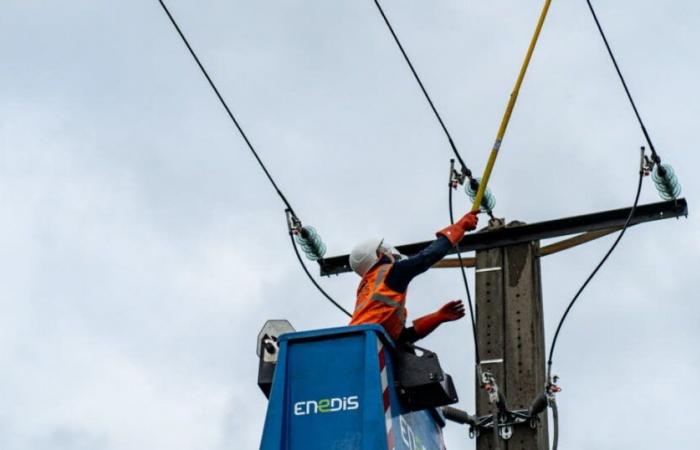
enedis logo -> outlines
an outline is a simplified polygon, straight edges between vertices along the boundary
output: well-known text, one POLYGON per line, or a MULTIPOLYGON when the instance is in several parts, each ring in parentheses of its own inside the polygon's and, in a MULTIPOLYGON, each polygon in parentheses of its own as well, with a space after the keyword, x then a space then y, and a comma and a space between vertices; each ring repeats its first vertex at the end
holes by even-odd
POLYGON ((294 416, 307 415, 313 415, 313 414, 355 410, 359 408, 359 396, 354 396, 330 398, 315 400, 299 401, 294 404, 294 416))

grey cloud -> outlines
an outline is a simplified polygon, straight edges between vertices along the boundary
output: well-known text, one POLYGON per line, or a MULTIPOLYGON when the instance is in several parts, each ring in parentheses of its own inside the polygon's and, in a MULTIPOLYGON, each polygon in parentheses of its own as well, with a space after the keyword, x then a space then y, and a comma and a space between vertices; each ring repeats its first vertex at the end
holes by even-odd
MULTIPOLYGON (((0 250, 3 292, 0 296, 0 444, 4 449, 117 448, 256 448, 262 429, 266 402, 255 386, 254 338, 265 319, 287 317, 299 330, 342 325, 346 319, 326 303, 305 279, 290 250, 282 206, 154 1, 48 3, 9 1, 0 20, 0 45, 4 56, 0 84, 0 250)), ((173 0, 170 6, 282 188, 306 222, 318 228, 333 254, 345 253, 357 241, 378 234, 396 243, 428 239, 447 222, 445 178, 451 151, 370 2, 189 2, 173 0)), ((691 218, 634 227, 576 307, 562 337, 555 367, 565 386, 560 398, 563 446, 567 448, 693 448, 687 431, 697 421, 695 380, 699 369, 695 277, 700 241, 693 200, 700 187, 692 169, 700 161, 692 148, 698 117, 696 42, 700 8, 693 2, 622 2, 598 7, 640 107, 663 157, 676 167, 691 205, 691 218), (641 411, 673 411, 650 420, 634 420, 641 411), (591 415, 601 418, 594 433, 587 428, 591 415)), ((521 94, 492 182, 501 215, 530 222, 628 205, 632 198, 641 135, 583 2, 554 4, 521 94)), ((467 161, 478 172, 482 169, 540 5, 528 2, 398 2, 384 3, 467 161)), ((549 338, 569 298, 612 240, 608 238, 543 260, 546 333, 549 338)), ((459 385, 462 407, 473 410, 472 343, 466 322, 447 325, 428 340, 459 385)), ((408 304, 412 316, 435 309, 442 301, 465 296, 457 273, 435 270, 414 282, 408 304)), ((321 281, 347 308, 352 306, 357 279, 350 275, 321 281)), ((451 426, 445 431, 448 448, 474 448, 462 429, 451 426)), ((658 201, 647 179, 642 202, 658 201)), ((456 210, 467 209, 466 198, 456 195, 456 210)))

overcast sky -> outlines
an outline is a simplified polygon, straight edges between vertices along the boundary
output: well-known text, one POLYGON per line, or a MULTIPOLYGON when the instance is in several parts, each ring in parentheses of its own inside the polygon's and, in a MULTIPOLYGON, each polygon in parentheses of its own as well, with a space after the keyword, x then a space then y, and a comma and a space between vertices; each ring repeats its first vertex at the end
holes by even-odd
MULTIPOLYGON (((67 2, 5 0, 0 18, 0 199, 4 213, 0 219, 0 447, 4 450, 254 449, 258 447, 267 403, 256 385, 255 337, 266 319, 287 318, 299 331, 343 325, 347 320, 317 293, 300 271, 289 244, 282 206, 155 1, 76 0, 67 2)), ((378 235, 398 244, 428 239, 447 223, 446 173, 451 150, 370 0, 200 1, 170 0, 169 5, 301 219, 320 230, 331 255, 346 253, 359 240, 378 235)), ((699 191, 698 166, 700 5, 697 1, 600 0, 597 9, 662 158, 677 169, 692 216, 634 227, 577 305, 560 338, 555 370, 561 377, 561 449, 687 449, 696 448, 700 322, 697 288, 700 235, 693 202, 699 191)), ((642 136, 583 0, 553 3, 491 181, 499 216, 531 222, 631 205, 642 136)), ((542 3, 538 1, 384 0, 384 4, 464 156, 477 173, 481 171, 542 3)), ((542 260, 547 343, 569 298, 613 240, 609 237, 542 260)), ((472 342, 467 320, 446 325, 426 340, 458 383, 462 407, 473 412, 472 342)), ((433 270, 415 281, 408 299, 412 317, 432 311, 446 301, 465 296, 458 272, 433 270)), ((321 282, 345 307, 352 308, 357 277, 351 273, 321 282)), ((449 424, 445 437, 449 449, 475 449, 464 428, 449 424)), ((645 180, 642 203, 659 201, 650 179, 645 180)), ((457 210, 467 210, 465 196, 458 194, 457 210)))

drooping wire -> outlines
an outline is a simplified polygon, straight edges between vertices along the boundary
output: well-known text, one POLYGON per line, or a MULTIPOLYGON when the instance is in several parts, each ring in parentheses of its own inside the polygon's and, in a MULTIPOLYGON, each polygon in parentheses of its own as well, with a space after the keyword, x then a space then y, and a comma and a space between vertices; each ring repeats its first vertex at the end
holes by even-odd
MULTIPOLYGON (((547 390, 552 384, 552 373, 553 355, 559 334, 566 319, 573 306, 583 291, 611 255, 624 235, 635 213, 640 197, 643 179, 645 175, 645 163, 644 146, 641 149, 641 158, 638 183, 633 204, 629 214, 619 234, 609 249, 601 260, 576 293, 568 305, 557 326, 550 348, 547 364, 547 371, 546 378, 547 390)), ((548 403, 552 410, 553 422, 553 443, 552 450, 558 450, 559 426, 559 420, 558 407, 555 396, 550 394, 548 403)), ((554 382, 557 381, 555 376, 554 382)))
POLYGON ((345 309, 330 296, 317 282, 313 277, 306 266, 298 250, 293 233, 290 232, 290 237, 291 243, 297 258, 301 266, 309 279, 322 295, 337 308, 342 312, 349 317, 352 317, 352 314, 345 309))
POLYGON ((388 18, 378 0, 373 0, 386 25, 398 47, 419 86, 442 129, 446 137, 455 156, 461 165, 462 171, 467 177, 471 179, 472 173, 462 158, 442 118, 434 104, 421 79, 414 67, 403 46, 393 28, 388 18))
MULTIPOLYGON (((476 325, 474 309, 467 276, 464 266, 459 243, 456 243, 456 250, 462 277, 467 297, 474 343, 475 353, 475 359, 477 367, 480 363, 480 360, 476 325)), ((450 181, 448 184, 448 199, 450 223, 455 224, 454 218, 453 205, 452 197, 453 185, 451 178, 453 172, 454 160, 451 160, 450 181)))
POLYGON ((629 214, 623 226, 612 245, 601 260, 587 278, 578 290, 566 308, 558 324, 551 344, 547 364, 547 381, 551 380, 551 371, 554 352, 561 329, 572 308, 584 290, 613 252, 624 235, 635 213, 639 201, 644 174, 644 149, 642 146, 641 153, 642 155, 639 174, 639 179, 633 204, 629 214))
POLYGON ((559 419, 558 406, 555 398, 552 398, 549 403, 552 410, 553 422, 553 441, 552 450, 558 450, 559 426, 559 419))
MULTIPOLYGON (((297 217, 292 206, 278 186, 234 115, 205 68, 163 0, 158 0, 162 8, 177 32, 222 105, 251 152, 260 166, 267 178, 286 207, 285 211, 296 219, 297 217)), ((294 237, 290 231, 290 235, 295 253, 304 271, 308 277, 321 294, 344 313, 349 316, 352 316, 322 289, 310 273, 302 260, 295 243, 294 237)), ((307 255, 319 256, 317 259, 321 259, 325 250, 325 246, 320 240, 317 233, 311 227, 305 227, 313 230, 315 238, 309 242, 303 241, 302 245, 307 244, 307 255), (323 247, 323 252, 319 255, 319 250, 323 247)))

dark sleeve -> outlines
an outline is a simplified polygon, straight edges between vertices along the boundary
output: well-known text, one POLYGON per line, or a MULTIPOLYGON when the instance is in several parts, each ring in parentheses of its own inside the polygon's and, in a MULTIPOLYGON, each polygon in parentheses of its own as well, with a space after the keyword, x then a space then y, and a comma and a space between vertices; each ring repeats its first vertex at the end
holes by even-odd
POLYGON ((401 333, 398 340, 398 344, 406 343, 411 344, 421 339, 417 332, 416 332, 414 327, 410 327, 408 328, 404 328, 401 333))
POLYGON ((445 256, 452 247, 452 245, 446 237, 441 236, 420 252, 414 255, 395 263, 386 278, 385 283, 392 289, 398 292, 405 292, 411 280, 416 276, 426 271, 445 256))

